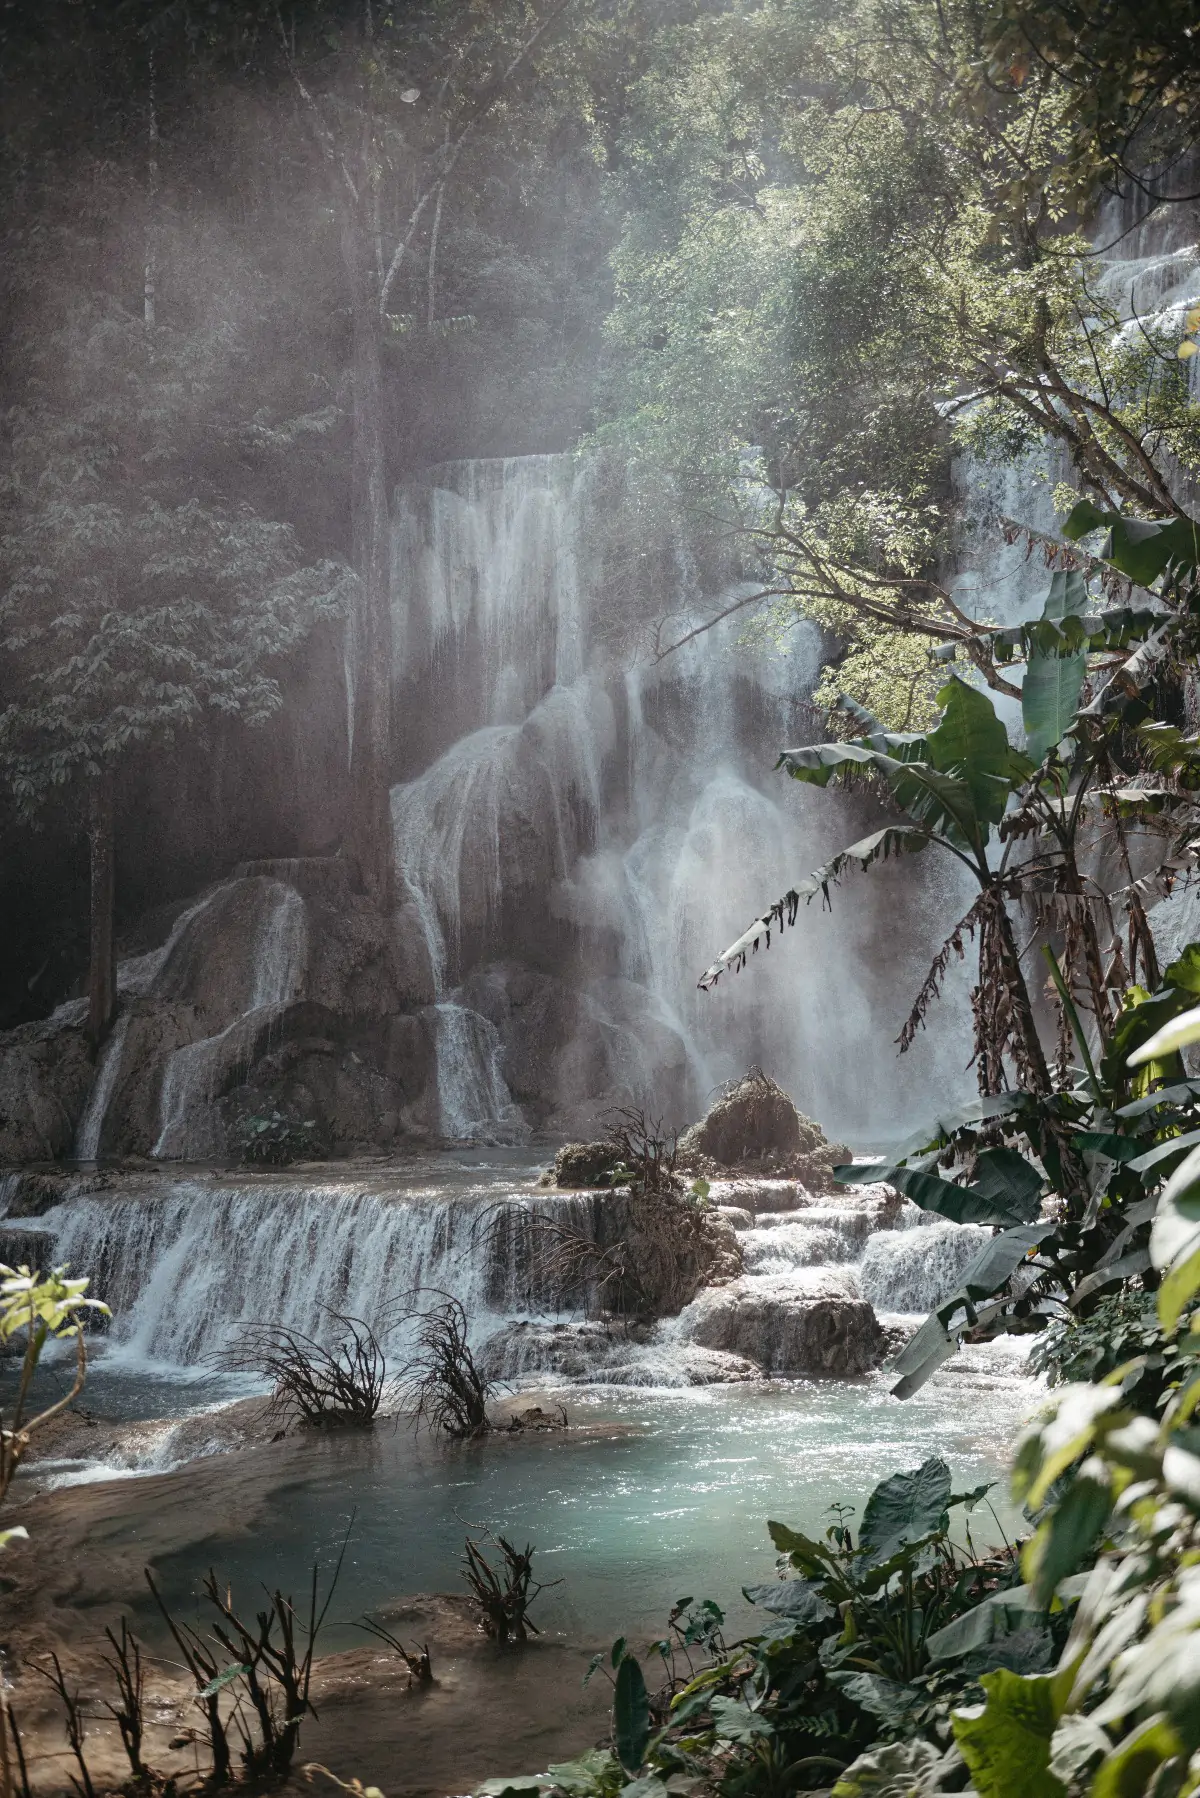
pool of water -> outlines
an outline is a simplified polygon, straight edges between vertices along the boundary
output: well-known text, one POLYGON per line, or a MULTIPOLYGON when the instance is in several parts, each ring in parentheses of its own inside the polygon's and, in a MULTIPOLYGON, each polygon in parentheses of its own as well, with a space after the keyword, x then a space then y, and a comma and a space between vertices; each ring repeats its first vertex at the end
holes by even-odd
MULTIPOLYGON (((327 1575, 347 1542, 325 1647, 362 1642, 351 1621, 405 1594, 463 1590, 459 1566, 464 1537, 489 1531, 536 1545, 535 1567, 546 1586, 534 1615, 549 1635, 576 1641, 659 1627, 673 1601, 685 1595, 717 1598, 736 1622, 748 1615, 740 1586, 770 1577, 775 1564, 765 1522, 774 1517, 813 1533, 828 1525, 834 1504, 860 1505, 878 1480, 939 1452, 950 1464, 957 1488, 995 1479, 994 1516, 980 1508, 970 1520, 980 1546, 1020 1527, 1004 1483, 1012 1440, 1039 1393, 1002 1349, 972 1350, 905 1405, 891 1398, 882 1377, 861 1382, 790 1381, 683 1391, 575 1389, 565 1395, 574 1427, 562 1433, 496 1438, 475 1445, 436 1445, 386 1423, 367 1433, 318 1434, 262 1497, 251 1534, 214 1533, 198 1515, 195 1538, 154 1563, 168 1603, 181 1615, 195 1615, 200 1580, 211 1566, 250 1604, 263 1585, 301 1593, 316 1559, 327 1575)), ((158 1626, 149 1612, 137 1620, 151 1637, 158 1626)))

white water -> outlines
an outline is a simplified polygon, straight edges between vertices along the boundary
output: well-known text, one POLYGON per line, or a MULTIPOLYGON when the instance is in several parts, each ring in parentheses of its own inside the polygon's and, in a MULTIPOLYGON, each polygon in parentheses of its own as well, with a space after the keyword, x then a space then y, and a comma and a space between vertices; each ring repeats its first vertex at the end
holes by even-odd
MULTIPOLYGON (((277 881, 253 882, 260 890, 257 925, 234 1021, 216 1033, 181 1047, 170 1056, 164 1069, 159 1107, 159 1133, 151 1153, 158 1159, 202 1159, 221 1156, 226 1140, 215 1104, 231 1070, 248 1061, 260 1028, 302 992, 307 960, 307 917, 303 901, 294 888, 277 881)), ((170 958, 165 956, 161 968, 169 968, 170 958)))
MULTIPOLYGON (((572 1378, 670 1386, 745 1373, 692 1338, 704 1305, 658 1326, 648 1342, 629 1342, 583 1320, 574 1304, 546 1284, 530 1210, 553 1213, 585 1236, 593 1236, 598 1198, 533 1188, 533 1170, 510 1154, 500 1163, 470 1167, 442 1156, 390 1178, 352 1174, 306 1182, 283 1176, 148 1177, 133 1188, 82 1193, 48 1213, 38 1226, 57 1232, 53 1258, 86 1269, 115 1314, 107 1351, 128 1364, 192 1368, 236 1339, 238 1320, 272 1321, 321 1339, 337 1332, 329 1310, 353 1313, 374 1325, 392 1354, 401 1352, 410 1334, 400 1301, 420 1287, 455 1295, 465 1305, 476 1344, 495 1338, 499 1372, 530 1377, 540 1368, 572 1378)), ((952 1292, 983 1233, 953 1226, 879 1229, 878 1189, 840 1204, 815 1202, 785 1183, 757 1183, 758 1201, 800 1208, 762 1214, 739 1234, 746 1266, 738 1289, 769 1296, 778 1305, 828 1292, 867 1297, 880 1312, 924 1310, 952 1292)), ((714 1200, 730 1196, 722 1182, 714 1184, 714 1200)))
POLYGON ((101 1049, 97 1068, 86 1106, 77 1131, 74 1149, 76 1160, 94 1161, 98 1155, 105 1116, 121 1069, 125 1042, 129 1024, 129 1016, 126 1012, 119 1017, 101 1049))
MULTIPOLYGON (((827 1128, 885 1137, 935 1080, 940 1093, 967 1088, 965 1038, 952 1026, 898 1061, 892 1041, 928 959, 924 944, 877 951, 883 920, 899 905, 915 907, 930 931, 957 898, 953 874, 935 867, 880 871, 836 899, 836 918, 809 907, 787 943, 709 996, 696 992, 698 973, 766 905, 856 833, 840 801, 802 789, 772 772, 779 748, 812 727, 804 708, 824 654, 816 628, 800 624, 782 651, 748 648, 725 626, 657 665, 610 633, 614 600, 588 547, 596 533, 596 486, 587 469, 568 457, 542 456, 435 468, 400 496, 394 538, 394 623, 403 762, 411 771, 391 794, 397 870, 421 917, 440 999, 471 1009, 468 976, 481 966, 551 969, 573 994, 553 1100, 567 1132, 590 1104, 645 1103, 680 1126, 695 1117, 716 1084, 760 1062, 827 1128)), ((454 1078, 476 1095, 491 1085, 490 1046, 478 1032, 472 1060, 438 1069, 444 1116, 479 1108, 445 1101, 454 1078)), ((717 607, 689 588, 684 569, 676 593, 632 595, 645 623, 670 610, 681 633, 696 606, 717 607)), ((504 1137, 504 1099, 489 1117, 470 1120, 504 1137)), ((460 1055, 461 1037, 438 1030, 447 1054, 460 1055)))
POLYGON ((435 1008, 438 1097, 441 1133, 451 1140, 483 1136, 517 1143, 527 1139, 530 1131, 518 1107, 513 1102, 500 1070, 501 1042, 496 1027, 478 1013, 450 1001, 440 1001, 435 1008))

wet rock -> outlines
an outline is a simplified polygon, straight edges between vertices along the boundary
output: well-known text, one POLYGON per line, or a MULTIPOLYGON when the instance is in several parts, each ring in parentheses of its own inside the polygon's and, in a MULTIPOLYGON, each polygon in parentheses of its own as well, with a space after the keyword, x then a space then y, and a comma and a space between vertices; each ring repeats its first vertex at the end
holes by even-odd
POLYGON ((479 1356, 491 1379, 515 1379, 544 1373, 569 1382, 599 1382, 603 1384, 689 1386, 760 1378, 760 1368, 750 1359, 684 1340, 648 1325, 621 1326, 592 1321, 546 1324, 513 1321, 486 1342, 479 1356))
POLYGON ((57 1017, 21 1026, 0 1036, 0 1166, 56 1159, 70 1153, 75 1131, 84 1108, 94 1072, 94 1064, 81 1019, 57 1017))
POLYGON ((556 1153, 554 1161, 554 1184, 561 1188, 590 1188, 607 1187, 612 1184, 612 1176, 620 1161, 619 1153, 611 1142, 598 1141, 590 1143, 568 1143, 556 1153))
POLYGON ((774 1176, 791 1176, 810 1192, 818 1194, 836 1190, 831 1168, 850 1159, 850 1152, 846 1145, 829 1143, 819 1125, 800 1114, 787 1094, 768 1076, 756 1068, 726 1089, 701 1121, 682 1134, 677 1147, 680 1168, 711 1176, 728 1169, 749 1170, 753 1168, 774 1176))
POLYGON ((794 1277, 744 1277, 723 1288, 704 1290, 682 1316, 678 1326, 700 1345, 750 1358, 768 1373, 851 1377, 866 1373, 881 1363, 888 1343, 869 1303, 852 1295, 836 1277, 816 1271, 803 1285, 794 1277))

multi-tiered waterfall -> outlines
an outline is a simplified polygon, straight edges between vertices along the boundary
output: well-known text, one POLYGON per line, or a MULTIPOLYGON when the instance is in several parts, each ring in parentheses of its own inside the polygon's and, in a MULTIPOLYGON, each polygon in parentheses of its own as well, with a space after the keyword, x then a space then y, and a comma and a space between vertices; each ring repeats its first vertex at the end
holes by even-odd
MULTIPOLYGON (((780 648, 742 644, 736 619, 662 660, 640 660, 604 631, 610 607, 594 552, 600 502, 592 467, 565 456, 446 465, 400 494, 395 531, 394 602, 400 758, 410 775, 392 791, 397 867, 420 919, 437 985, 439 1091, 444 1120, 471 1116, 459 1098, 465 1086, 501 1133, 513 1126, 509 1096, 535 1124, 577 1128, 615 1103, 647 1103, 673 1123, 695 1115, 714 1085, 758 1062, 784 1083, 804 1110, 860 1136, 891 1132, 921 1091, 962 1082, 962 1046, 949 1031, 936 1071, 928 1043, 901 1064, 891 1043, 949 895, 946 869, 886 874, 838 898, 833 918, 809 908, 792 942, 711 997, 697 993, 696 975, 751 916, 855 833, 842 804, 790 784, 772 771, 777 750, 813 728, 807 704, 824 651, 816 628, 801 624, 780 648), (911 939, 889 927, 899 908, 911 911, 911 939)), ((674 612, 672 636, 682 635, 700 599, 681 589, 642 597, 642 622, 674 612)))

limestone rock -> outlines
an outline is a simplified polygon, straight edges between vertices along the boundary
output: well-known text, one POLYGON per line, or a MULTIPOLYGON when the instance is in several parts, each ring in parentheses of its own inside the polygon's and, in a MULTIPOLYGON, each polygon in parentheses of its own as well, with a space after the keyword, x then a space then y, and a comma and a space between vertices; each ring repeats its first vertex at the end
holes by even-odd
POLYGON ((56 1015, 48 1019, 20 1026, 0 1037, 0 1166, 56 1159, 70 1153, 75 1131, 83 1111, 95 1068, 81 1019, 56 1015))
POLYGON ((699 1122, 683 1133, 678 1142, 678 1164, 682 1169, 715 1176, 726 1170, 757 1170, 777 1176, 790 1175, 812 1194, 836 1190, 831 1168, 850 1159, 849 1148, 828 1142, 820 1125, 800 1114, 791 1099, 771 1078, 756 1068, 728 1087, 699 1122))
POLYGON ((611 1142, 599 1141, 590 1143, 568 1143, 557 1151, 554 1161, 554 1184, 561 1188, 593 1188, 610 1186, 612 1174, 620 1159, 617 1151, 611 1142))
POLYGON ((850 1377, 864 1374, 882 1362, 887 1341, 870 1304, 852 1295, 836 1279, 816 1271, 804 1287, 793 1277, 747 1276, 724 1287, 704 1290, 680 1318, 680 1326, 699 1345, 748 1357, 769 1373, 850 1377))

